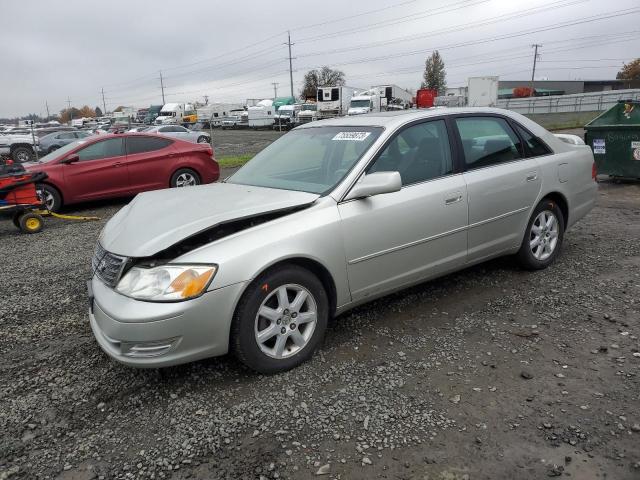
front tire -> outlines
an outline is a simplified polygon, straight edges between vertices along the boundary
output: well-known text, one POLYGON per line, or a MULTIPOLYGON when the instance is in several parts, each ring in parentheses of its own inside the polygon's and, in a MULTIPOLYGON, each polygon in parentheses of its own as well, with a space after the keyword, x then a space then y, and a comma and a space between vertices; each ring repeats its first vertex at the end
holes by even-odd
POLYGON ((549 199, 543 199, 536 207, 528 223, 524 239, 517 255, 518 261, 523 268, 530 270, 537 270, 546 268, 556 259, 561 249, 564 233, 565 224, 562 212, 556 203, 549 199))
POLYGON ((324 338, 329 315, 329 304, 326 292, 321 282, 314 274, 303 268, 293 265, 289 265, 272 270, 263 274, 250 284, 241 299, 235 313, 231 328, 230 347, 238 359, 248 367, 258 372, 268 374, 286 371, 295 367, 310 359, 324 338))
POLYGON ((51 185, 45 184, 36 184, 36 192, 38 197, 43 204, 46 209, 51 212, 58 212, 62 206, 62 201, 61 196, 57 189, 51 185))
POLYGON ((193 169, 184 168, 176 171, 172 176, 170 180, 170 186, 173 188, 179 188, 200 185, 201 181, 200 176, 193 169))

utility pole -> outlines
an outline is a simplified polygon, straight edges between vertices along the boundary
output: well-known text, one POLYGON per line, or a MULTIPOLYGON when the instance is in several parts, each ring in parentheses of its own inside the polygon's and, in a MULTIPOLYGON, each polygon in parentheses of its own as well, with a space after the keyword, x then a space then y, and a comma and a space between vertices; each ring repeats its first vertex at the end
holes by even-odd
POLYGON ((277 97, 277 88, 279 84, 278 82, 272 82, 272 84, 274 88, 274 101, 277 97))
POLYGON ((71 106, 71 101, 69 97, 68 96, 67 105, 68 103, 69 120, 71 124, 72 118, 73 120, 71 106))
POLYGON ((45 105, 47 114, 47 121, 49 120, 50 114, 49 110, 48 103, 49 102, 45 101, 45 105))
POLYGON ((531 84, 531 94, 533 97, 534 93, 534 80, 536 68, 536 65, 538 57, 538 48, 543 46, 540 44, 532 44, 534 45, 530 45, 535 49, 534 52, 533 67, 532 71, 531 84))
POLYGON ((104 88, 101 89, 101 90, 103 105, 103 115, 106 115, 107 112, 105 99, 104 94, 104 88))
POLYGON ((165 103, 165 98, 164 89, 162 73, 160 70, 160 81, 162 94, 162 98, 163 106, 165 103))
POLYGON ((291 97, 294 97, 293 79, 292 68, 292 56, 291 49, 292 45, 290 35, 290 31, 288 31, 288 42, 284 44, 288 46, 289 58, 289 67, 290 79, 291 97))

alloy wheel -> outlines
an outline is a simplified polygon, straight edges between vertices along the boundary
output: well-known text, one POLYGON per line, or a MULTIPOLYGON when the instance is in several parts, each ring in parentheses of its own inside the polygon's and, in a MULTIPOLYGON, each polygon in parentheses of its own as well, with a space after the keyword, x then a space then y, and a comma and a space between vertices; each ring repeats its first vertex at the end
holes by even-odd
POLYGON ((309 342, 316 327, 318 314, 317 304, 312 294, 303 286, 295 284, 288 284, 279 287, 269 294, 263 301, 256 315, 254 332, 256 341, 261 351, 271 358, 282 359, 290 357, 301 351, 309 342))
POLYGON ((186 172, 179 174, 176 180, 176 187, 184 187, 193 186, 197 185, 197 182, 193 174, 186 172))
POLYGON ((530 248, 534 258, 540 261, 545 261, 551 256, 557 247, 559 234, 559 225, 557 217, 552 211, 544 210, 538 214, 531 226, 530 237, 530 248))
POLYGON ((55 197, 50 192, 43 188, 37 188, 36 193, 39 199, 44 205, 46 209, 51 211, 54 207, 55 203, 55 197))

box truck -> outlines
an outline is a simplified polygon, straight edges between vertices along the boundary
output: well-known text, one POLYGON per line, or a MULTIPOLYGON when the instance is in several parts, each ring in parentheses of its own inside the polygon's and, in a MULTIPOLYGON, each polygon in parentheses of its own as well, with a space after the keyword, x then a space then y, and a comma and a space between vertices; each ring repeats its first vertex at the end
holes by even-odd
POLYGON ((498 87, 499 77, 495 76, 487 76, 483 77, 470 77, 468 80, 468 92, 467 105, 473 107, 494 107, 497 105, 498 93, 498 87))
POLYGON ((317 90, 318 119, 347 115, 349 105, 352 97, 357 90, 363 90, 345 86, 321 86, 317 90))

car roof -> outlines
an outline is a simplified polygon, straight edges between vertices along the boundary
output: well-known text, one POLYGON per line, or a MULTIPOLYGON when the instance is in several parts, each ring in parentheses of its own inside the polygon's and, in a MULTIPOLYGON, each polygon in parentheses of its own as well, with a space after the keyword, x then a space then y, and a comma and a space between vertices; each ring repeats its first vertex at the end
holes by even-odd
POLYGON ((412 121, 449 115, 466 114, 489 114, 510 117, 526 127, 534 134, 538 136, 549 134, 546 130, 524 116, 514 111, 497 108, 483 107, 436 107, 438 108, 400 110, 396 111, 379 112, 314 121, 297 127, 295 130, 325 126, 348 126, 355 127, 360 126, 372 127, 376 126, 394 129, 412 121))

